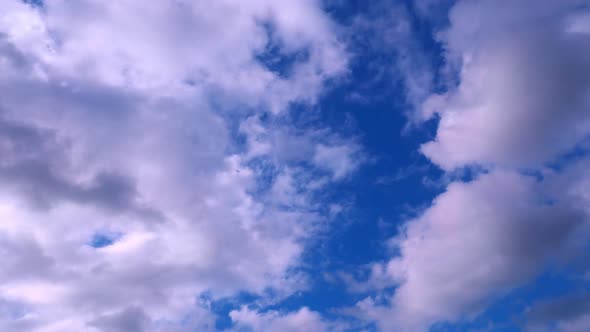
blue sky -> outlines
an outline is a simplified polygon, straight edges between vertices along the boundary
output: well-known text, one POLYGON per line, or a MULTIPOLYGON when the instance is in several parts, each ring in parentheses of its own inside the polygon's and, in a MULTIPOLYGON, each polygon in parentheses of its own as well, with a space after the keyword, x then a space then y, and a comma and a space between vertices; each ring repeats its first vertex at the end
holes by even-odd
POLYGON ((409 332, 585 332, 590 330, 589 202, 590 72, 590 3, 586 0, 540 1, 452 0, 316 0, 124 1, 4 0, 0 2, 0 248, 0 331, 71 332, 305 331, 310 332, 378 331, 409 332))

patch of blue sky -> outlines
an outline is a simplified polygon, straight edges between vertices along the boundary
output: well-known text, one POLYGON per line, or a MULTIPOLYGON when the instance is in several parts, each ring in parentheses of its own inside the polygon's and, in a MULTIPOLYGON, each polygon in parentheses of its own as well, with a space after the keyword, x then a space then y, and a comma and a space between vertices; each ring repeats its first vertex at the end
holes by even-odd
MULTIPOLYGON (((355 276, 361 282, 365 276, 367 264, 386 260, 392 256, 391 248, 386 247, 385 242, 398 232, 399 226, 419 214, 444 188, 445 174, 418 152, 420 145, 434 138, 438 122, 437 116, 418 127, 407 129, 407 111, 409 107, 405 94, 403 78, 394 72, 382 76, 379 71, 388 66, 393 66, 398 55, 390 49, 381 49, 353 43, 350 50, 352 54, 349 78, 330 87, 310 113, 305 105, 292 105, 289 116, 282 119, 290 124, 305 127, 330 128, 342 136, 357 137, 372 161, 363 166, 355 176, 348 180, 332 185, 322 199, 326 202, 350 202, 345 210, 336 217, 327 235, 310 245, 305 255, 303 269, 310 277, 310 288, 262 310, 294 311, 304 306, 319 312, 326 318, 343 319, 339 309, 352 307, 357 301, 377 293, 350 292, 350 287, 339 275, 345 274, 355 276), (392 170, 406 170, 401 174, 392 178, 392 170)), ((556 296, 583 287, 570 279, 566 273, 553 273, 547 272, 533 282, 500 297, 487 309, 476 317, 465 318, 457 323, 438 323, 431 328, 432 332, 486 331, 511 332, 522 331, 522 317, 527 307, 539 299, 556 296)), ((413 37, 417 39, 421 53, 433 74, 431 92, 440 93, 456 82, 457 77, 441 72, 445 65, 442 46, 433 38, 433 30, 448 24, 446 11, 454 2, 448 1, 439 5, 440 15, 435 12, 429 21, 419 18, 413 1, 398 1, 407 11, 413 37)), ((345 26, 350 26, 358 15, 369 14, 370 6, 366 1, 335 1, 326 7, 334 19, 345 26)), ((284 55, 276 46, 270 46, 259 61, 285 76, 299 55, 284 55)), ((236 301, 220 303, 218 311, 223 322, 219 327, 231 326, 227 313, 245 303, 250 303, 254 299, 245 297, 236 301)), ((453 181, 469 182, 486 172, 485 168, 474 166, 464 168, 451 175, 453 181)), ((366 42, 375 37, 370 31, 351 39, 366 42)), ((581 148, 564 158, 569 160, 586 151, 581 148)), ((370 331, 375 326, 365 326, 370 331)))
MULTIPOLYGON (((303 270, 309 275, 310 287, 272 306, 260 310, 294 311, 303 306, 319 312, 325 317, 343 319, 344 315, 335 314, 340 309, 350 307, 367 296, 376 294, 350 292, 349 285, 338 276, 344 274, 356 276, 362 282, 368 264, 387 259, 391 254, 391 249, 386 247, 386 241, 397 233, 398 227, 421 211, 416 207, 426 206, 444 188, 440 186, 424 186, 425 181, 436 182, 444 174, 418 152, 419 146, 433 137, 437 124, 437 118, 418 127, 406 131, 407 118, 403 110, 408 109, 401 78, 394 76, 378 76, 374 66, 392 66, 395 60, 395 54, 370 49, 353 57, 350 64, 350 77, 330 87, 310 113, 307 105, 292 104, 288 116, 281 118, 263 116, 262 121, 275 121, 278 128, 283 120, 292 127, 308 130, 316 128, 328 128, 343 137, 356 137, 371 160, 349 179, 330 185, 330 189, 322 192, 322 200, 327 205, 331 202, 348 202, 343 211, 336 216, 326 234, 320 234, 318 239, 310 244, 304 256, 303 270), (408 174, 392 182, 380 183, 380 180, 399 169, 409 169, 408 174)), ((300 55, 282 54, 277 47, 271 47, 258 59, 274 71, 285 74, 300 55)), ((351 1, 328 9, 336 20, 345 24, 350 23, 355 16, 370 9, 365 1, 351 1)), ((228 313, 244 304, 252 303, 253 298, 247 296, 216 303, 214 307, 219 315, 218 328, 223 329, 232 325, 228 313)), ((418 33, 435 67, 441 65, 440 47, 425 30, 418 33)), ((275 173, 263 160, 254 161, 266 176, 264 181, 271 182, 275 173)), ((357 39, 362 40, 375 37, 359 35, 357 39)), ((305 167, 308 173, 311 166, 302 164, 296 166, 305 167)))
POLYGON ((31 5, 37 7, 43 7, 44 5, 44 4, 43 0, 22 0, 23 2, 31 5))
POLYGON ((113 244, 120 239, 123 235, 123 234, 116 232, 96 232, 92 237, 90 241, 89 245, 95 248, 103 248, 109 246, 113 244))
POLYGON ((256 58, 259 63, 282 78, 289 78, 291 75, 294 67, 297 63, 304 62, 309 59, 309 49, 305 48, 295 51, 287 51, 279 39, 278 40, 274 31, 276 29, 271 22, 263 22, 261 25, 266 32, 268 41, 263 51, 257 54, 256 58))

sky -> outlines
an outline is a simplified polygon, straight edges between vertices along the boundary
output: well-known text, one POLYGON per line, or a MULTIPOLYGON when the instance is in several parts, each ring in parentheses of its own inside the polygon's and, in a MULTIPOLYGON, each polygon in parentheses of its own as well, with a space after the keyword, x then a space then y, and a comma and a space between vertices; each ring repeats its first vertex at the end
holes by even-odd
POLYGON ((590 332, 590 16, 589 0, 157 0, 0 0, 0 332, 249 332, 590 332))

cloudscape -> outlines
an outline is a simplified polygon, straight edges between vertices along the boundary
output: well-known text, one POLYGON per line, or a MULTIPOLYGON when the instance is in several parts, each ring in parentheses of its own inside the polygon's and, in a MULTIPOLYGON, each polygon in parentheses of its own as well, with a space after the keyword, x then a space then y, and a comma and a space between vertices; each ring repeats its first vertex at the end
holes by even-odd
POLYGON ((590 1, 579 0, 0 0, 0 332, 347 332, 589 332, 590 323, 590 1))

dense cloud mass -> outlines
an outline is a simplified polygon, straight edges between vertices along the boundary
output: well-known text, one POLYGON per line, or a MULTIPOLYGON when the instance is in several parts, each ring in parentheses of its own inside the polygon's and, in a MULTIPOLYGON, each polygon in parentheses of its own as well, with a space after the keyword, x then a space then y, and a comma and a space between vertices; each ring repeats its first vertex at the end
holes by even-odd
MULTIPOLYGON (((324 81, 344 73, 347 57, 331 23, 316 1, 222 1, 213 3, 198 1, 149 2, 133 1, 61 1, 25 2, 10 0, 0 2, 0 157, 0 219, 0 251, 3 257, 0 281, 0 326, 2 331, 214 331, 215 321, 207 301, 245 291, 261 295, 269 289, 279 298, 305 286, 305 277, 293 272, 307 240, 323 217, 309 195, 331 181, 343 177, 356 169, 356 163, 347 165, 359 147, 327 131, 296 134, 306 139, 303 148, 310 153, 275 159, 277 144, 268 139, 266 150, 256 152, 254 132, 242 132, 250 142, 241 149, 233 140, 231 124, 253 122, 265 111, 282 117, 291 102, 313 103, 321 92, 324 81), (258 58, 271 50, 278 56, 303 53, 307 56, 296 59, 283 74, 258 58), (323 171, 320 175, 306 175, 307 170, 293 164, 302 162, 323 171), (338 161, 324 158, 331 151, 338 151, 338 161), (264 188, 270 186, 275 196, 265 194, 264 188), (270 180, 261 170, 273 170, 270 180), (297 187, 286 185, 297 179, 297 187)), ((264 124, 258 127, 258 137, 281 129, 264 124)), ((315 315, 308 310, 295 316, 315 315)))

